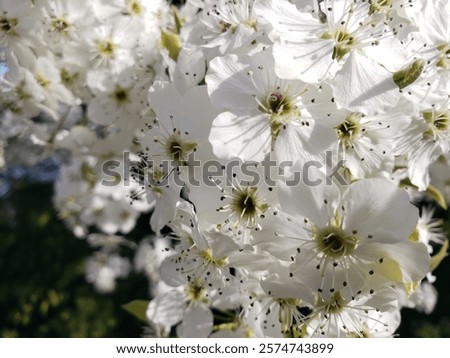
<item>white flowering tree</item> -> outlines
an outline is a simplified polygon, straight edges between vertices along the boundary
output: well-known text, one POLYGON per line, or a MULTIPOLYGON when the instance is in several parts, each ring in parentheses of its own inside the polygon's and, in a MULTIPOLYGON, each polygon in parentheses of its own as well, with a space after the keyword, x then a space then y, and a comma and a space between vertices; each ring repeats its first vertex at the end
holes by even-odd
POLYGON ((6 71, 0 79, 1 100, 0 167, 12 166, 18 158, 29 164, 56 155, 62 162, 55 186, 54 206, 77 237, 84 238, 97 250, 86 261, 86 278, 102 293, 113 291, 118 278, 126 278, 132 269, 145 273, 149 281, 150 302, 133 302, 125 308, 145 318, 154 336, 203 337, 392 337, 400 323, 400 310, 405 306, 430 313, 436 300, 433 271, 445 256, 448 246, 441 221, 433 217, 436 206, 446 210, 450 197, 450 2, 446 0, 188 0, 176 7, 163 0, 50 0, 18 1, 0 0, 0 39, 6 71), (126 240, 141 214, 151 212, 147 236, 137 243, 126 240), (134 264, 119 254, 124 245, 136 250, 134 264))

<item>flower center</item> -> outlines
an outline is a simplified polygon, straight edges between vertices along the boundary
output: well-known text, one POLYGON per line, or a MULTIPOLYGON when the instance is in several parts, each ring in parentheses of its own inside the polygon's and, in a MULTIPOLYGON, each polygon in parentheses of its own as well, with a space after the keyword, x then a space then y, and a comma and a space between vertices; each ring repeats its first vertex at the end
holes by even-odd
POLYGON ((36 76, 35 74, 35 78, 37 82, 41 87, 46 88, 51 84, 51 82, 41 74, 37 74, 36 76))
POLYGON ((336 127, 339 142, 347 149, 353 146, 353 141, 357 139, 361 136, 362 132, 361 126, 359 122, 364 115, 359 113, 351 113, 346 117, 345 121, 336 127))
POLYGON ((60 78, 61 76, 61 82, 66 86, 70 86, 74 84, 78 77, 78 73, 71 73, 67 70, 63 68, 61 71, 60 78))
POLYGON ((9 34, 14 35, 16 34, 13 29, 18 24, 18 20, 13 18, 14 19, 10 19, 3 17, 1 18, 0 19, 0 30, 9 34))
POLYGON ((335 45, 333 49, 332 59, 337 61, 341 60, 344 56, 352 50, 352 46, 356 44, 356 42, 354 38, 351 34, 346 31, 342 30, 337 30, 334 34, 327 32, 321 35, 321 39, 327 39, 334 40, 335 45))
MULTIPOLYGON (((291 117, 292 116, 288 116, 293 113, 296 109, 296 105, 292 102, 291 98, 278 91, 268 93, 265 99, 260 105, 259 109, 263 112, 270 114, 270 122, 272 141, 274 142, 278 136, 280 131, 284 125, 288 122, 291 117)), ((300 112, 297 110, 297 116, 300 116, 300 112)))
POLYGON ((142 12, 143 10, 141 4, 139 0, 127 0, 128 14, 129 15, 135 16, 139 16, 142 12))
POLYGON ((433 110, 422 111, 422 115, 424 119, 427 123, 430 129, 424 134, 432 135, 433 137, 440 133, 449 131, 450 127, 450 114, 448 110, 437 110, 431 109, 433 110))
POLYGON ((346 255, 351 254, 356 247, 358 240, 356 237, 347 235, 339 228, 332 226, 330 226, 324 229, 318 230, 315 234, 315 238, 317 241, 319 250, 323 252, 327 256, 333 258, 340 258, 346 255))
POLYGON ((56 18, 52 20, 51 27, 50 31, 55 31, 59 33, 65 33, 69 32, 70 28, 70 24, 63 18, 56 18))
POLYGON ((188 300, 191 302, 195 301, 196 302, 207 303, 207 300, 204 294, 204 291, 202 286, 197 282, 190 282, 186 288, 186 292, 188 300))
POLYGON ((320 302, 319 302, 318 306, 321 306, 324 311, 328 313, 335 314, 342 312, 345 308, 346 307, 346 303, 339 291, 334 293, 332 297, 326 302, 319 298, 320 302))
POLYGON ((181 165, 185 165, 187 161, 189 154, 196 148, 197 144, 193 142, 183 140, 180 135, 180 131, 175 129, 174 133, 169 136, 166 142, 165 146, 166 154, 176 162, 181 165))
POLYGON ((128 90, 117 85, 113 93, 112 92, 112 97, 116 102, 118 106, 122 105, 126 103, 130 100, 130 98, 128 90))
POLYGON ((270 113, 278 115, 283 115, 287 114, 293 109, 291 103, 288 98, 283 95, 282 93, 276 92, 272 92, 267 96, 266 103, 268 109, 269 109, 270 113))
POLYGON ((391 7, 392 5, 391 0, 373 0, 371 3, 369 10, 369 14, 372 15, 375 13, 381 12, 391 7))
POLYGON ((234 212, 239 218, 249 222, 255 222, 257 215, 258 215, 264 212, 268 209, 269 205, 260 201, 258 198, 256 193, 257 189, 256 187, 248 187, 242 190, 234 189, 234 192, 232 196, 231 208, 234 212))
POLYGON ((110 57, 110 58, 114 57, 115 49, 115 45, 111 40, 107 39, 106 40, 100 41, 97 44, 97 49, 100 55, 104 57, 110 57))
POLYGON ((445 43, 438 46, 437 48, 440 53, 440 57, 437 63, 437 66, 445 69, 448 70, 450 69, 450 44, 445 43))
POLYGON ((226 261, 226 258, 218 258, 214 257, 214 256, 211 249, 208 249, 201 252, 201 256, 206 263, 206 264, 210 264, 217 267, 221 267, 225 265, 226 261))

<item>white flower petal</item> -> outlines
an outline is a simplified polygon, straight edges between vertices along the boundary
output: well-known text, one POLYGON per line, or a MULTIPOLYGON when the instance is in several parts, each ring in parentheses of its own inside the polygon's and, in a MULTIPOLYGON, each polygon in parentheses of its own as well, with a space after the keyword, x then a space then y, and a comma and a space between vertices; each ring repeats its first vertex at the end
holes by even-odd
POLYGON ((429 270, 430 259, 426 245, 416 242, 407 241, 390 244, 366 243, 357 248, 357 253, 359 257, 376 262, 373 268, 377 276, 384 276, 393 282, 398 283, 414 283, 420 281, 425 277, 429 270))
POLYGON ((214 120, 209 138, 212 145, 214 153, 217 157, 227 159, 239 158, 245 161, 262 161, 266 154, 270 152, 271 138, 270 128, 268 124, 269 119, 267 115, 263 113, 253 112, 248 114, 242 113, 224 112, 214 120))
POLYGON ((406 191, 400 189, 395 185, 384 179, 366 179, 353 183, 346 191, 343 195, 341 206, 343 218, 343 229, 349 232, 355 232, 358 237, 364 240, 372 240, 378 242, 392 243, 406 240, 415 228, 418 220, 418 210, 409 201, 409 197, 406 191))
POLYGON ((332 75, 336 71, 335 66, 335 62, 332 58, 333 48, 334 46, 332 41, 313 37, 300 43, 293 45, 286 44, 292 41, 288 38, 281 37, 283 42, 274 44, 274 55, 276 64, 275 68, 275 72, 280 78, 293 79, 298 79, 310 83, 319 83, 332 75))
POLYGON ((183 338, 204 338, 208 337, 212 330, 213 324, 213 315, 211 311, 208 306, 201 304, 190 304, 184 313, 182 322, 177 328, 177 333, 178 337, 183 338))
POLYGON ((181 321, 185 309, 186 295, 180 290, 174 289, 154 298, 149 304, 146 312, 146 316, 148 320, 156 324, 170 329, 170 327, 181 321))
POLYGON ((332 146, 336 144, 336 137, 335 130, 328 126, 324 125, 318 121, 308 121, 308 125, 304 125, 297 122, 292 121, 286 124, 285 128, 281 129, 275 143, 274 149, 277 159, 281 162, 288 161, 304 163, 315 161, 318 167, 324 167, 324 162, 323 158, 326 152, 332 146))
POLYGON ((285 282, 276 274, 274 274, 261 281, 261 286, 267 294, 270 292, 270 296, 276 298, 297 298, 309 304, 314 304, 315 300, 311 289, 307 286, 299 282, 295 282, 292 285, 291 282, 285 282))
POLYGON ((314 224, 319 227, 325 227, 334 216, 334 211, 338 203, 340 194, 338 188, 315 167, 311 167, 307 173, 297 171, 297 175, 300 175, 300 182, 295 184, 290 180, 285 184, 283 183, 279 191, 279 199, 281 208, 292 215, 300 215, 310 220, 314 224))
POLYGON ((331 82, 331 84, 337 103, 349 110, 359 112, 366 114, 374 114, 378 112, 385 112, 396 105, 400 97, 400 93, 397 85, 393 82, 393 74, 373 60, 361 54, 357 51, 353 51, 348 58, 342 68, 331 82))
POLYGON ((250 65, 239 60, 239 56, 233 55, 229 55, 224 57, 215 57, 210 63, 210 70, 205 80, 207 84, 208 92, 212 102, 216 107, 231 110, 247 109, 255 107, 255 101, 251 95, 255 93, 255 89, 247 73, 250 65))

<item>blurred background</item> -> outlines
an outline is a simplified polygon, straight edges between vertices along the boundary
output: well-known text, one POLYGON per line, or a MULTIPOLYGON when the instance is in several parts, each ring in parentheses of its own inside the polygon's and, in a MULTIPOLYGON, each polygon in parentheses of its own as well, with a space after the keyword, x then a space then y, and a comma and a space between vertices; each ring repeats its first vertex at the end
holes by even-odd
MULTIPOLYGON (((85 260, 93 253, 86 241, 76 238, 59 219, 52 203, 53 183, 45 176, 30 179, 23 168, 18 168, 0 176, 2 182, 0 204, 0 269, 3 274, 0 280, 0 337, 141 337, 143 324, 120 307, 135 299, 148 299, 148 280, 142 275, 132 274, 126 279, 117 282, 116 290, 110 294, 99 294, 85 278, 85 260)), ((149 232, 148 217, 142 217, 130 239, 135 235, 140 239, 149 232)), ((123 250, 121 254, 126 257, 127 251, 123 250)), ((132 258, 131 248, 128 255, 132 258)))

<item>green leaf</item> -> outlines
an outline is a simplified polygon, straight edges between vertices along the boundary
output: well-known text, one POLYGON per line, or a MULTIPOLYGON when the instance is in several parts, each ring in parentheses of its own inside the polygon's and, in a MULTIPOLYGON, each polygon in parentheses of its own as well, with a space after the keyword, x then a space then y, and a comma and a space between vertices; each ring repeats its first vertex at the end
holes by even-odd
POLYGON ((438 204, 442 208, 445 210, 449 209, 448 208, 445 198, 441 192, 435 187, 431 185, 424 191, 431 196, 438 204))
POLYGON ((134 300, 120 307, 124 308, 123 309, 137 318, 142 321, 147 322, 146 316, 146 312, 148 305, 150 301, 148 300, 134 300))
POLYGON ((431 257, 430 264, 430 271, 432 271, 436 269, 442 261, 447 255, 448 245, 449 247, 449 242, 447 239, 444 244, 442 246, 439 252, 431 257))
POLYGON ((181 49, 181 43, 179 35, 171 31, 165 32, 166 31, 161 31, 161 45, 168 50, 170 58, 171 58, 175 61, 177 61, 179 53, 181 49))
POLYGON ((175 26, 174 31, 176 34, 180 34, 181 29, 183 25, 183 21, 179 14, 178 9, 174 6, 171 7, 173 13, 174 21, 175 26))

